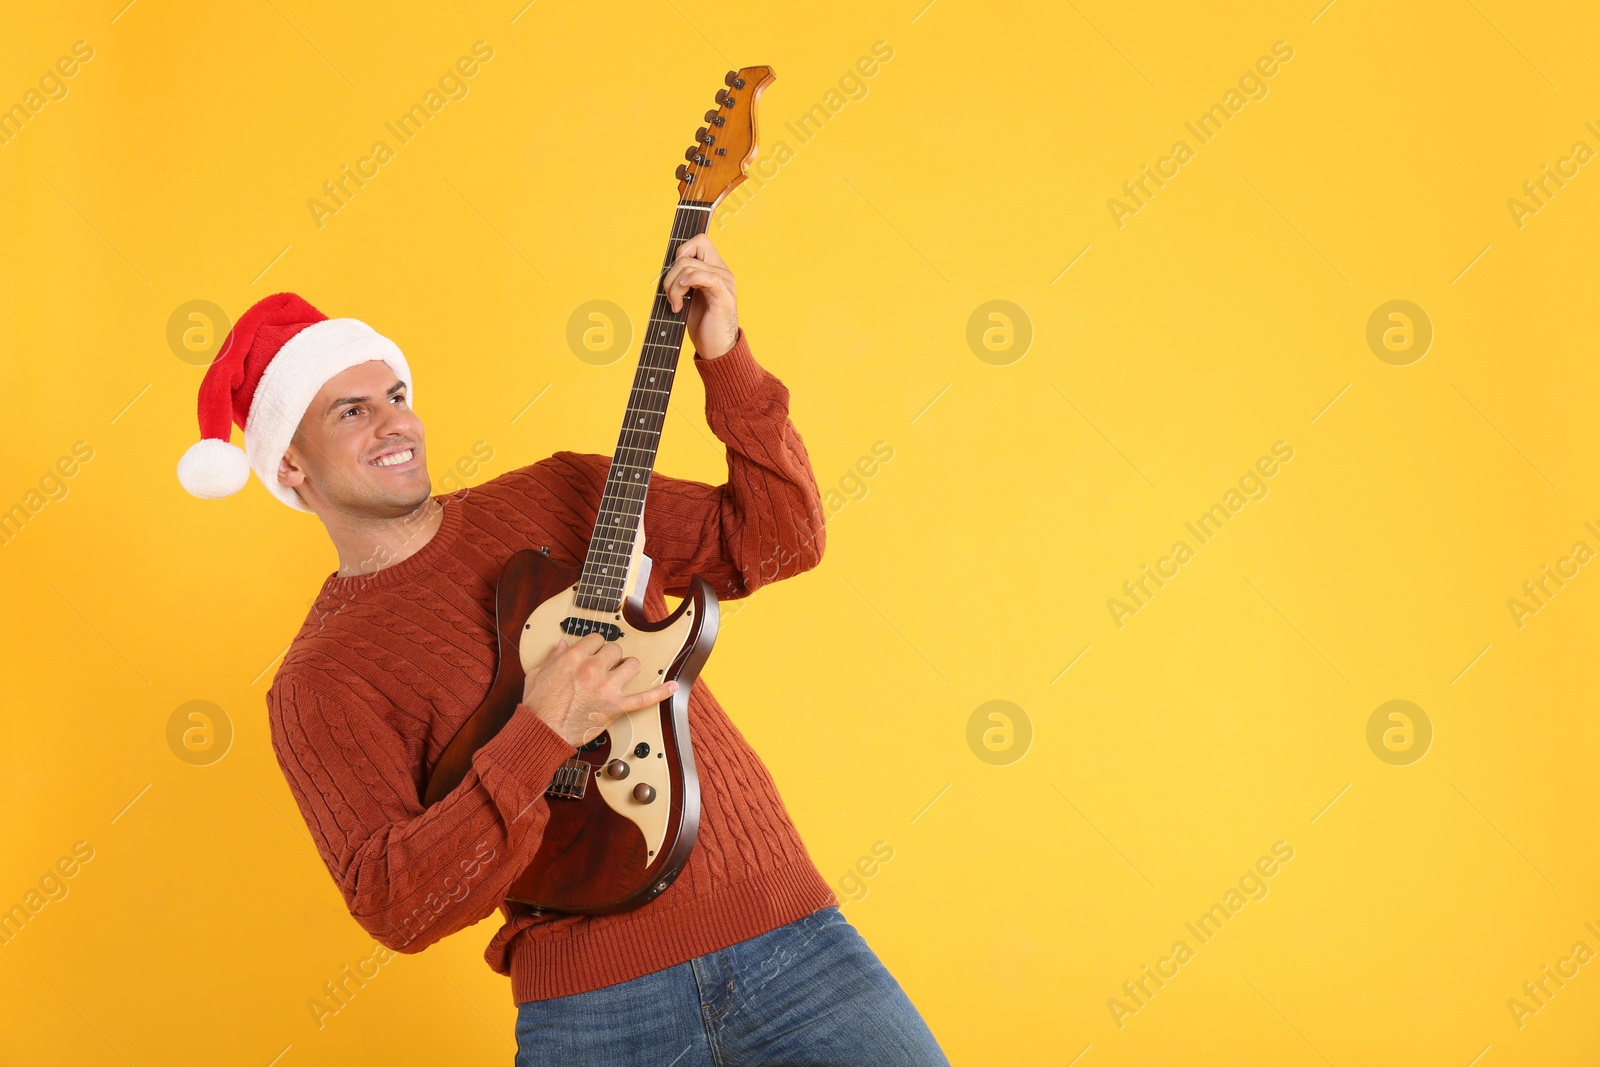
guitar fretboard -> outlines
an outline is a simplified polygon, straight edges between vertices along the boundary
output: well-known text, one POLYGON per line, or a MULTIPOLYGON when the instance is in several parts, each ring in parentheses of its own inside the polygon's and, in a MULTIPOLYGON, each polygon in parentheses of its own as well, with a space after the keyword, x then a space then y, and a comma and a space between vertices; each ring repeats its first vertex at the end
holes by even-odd
POLYGON ((577 606, 597 611, 618 612, 627 594, 626 575, 640 530, 646 495, 657 454, 686 329, 686 316, 694 291, 687 293, 681 311, 673 312, 660 286, 660 276, 675 262, 680 245, 707 230, 711 206, 681 201, 677 208, 667 249, 643 336, 638 365, 575 599, 577 606))

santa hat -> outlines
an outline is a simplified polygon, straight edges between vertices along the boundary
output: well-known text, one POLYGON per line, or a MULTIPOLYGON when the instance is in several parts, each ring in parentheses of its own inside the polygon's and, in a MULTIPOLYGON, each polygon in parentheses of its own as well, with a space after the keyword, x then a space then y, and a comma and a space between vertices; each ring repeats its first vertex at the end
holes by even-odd
POLYGON ((202 439, 187 450, 178 463, 178 481, 194 496, 209 499, 231 496, 245 486, 251 469, 274 496, 296 510, 310 511, 293 488, 278 483, 279 465, 307 408, 325 383, 342 371, 372 360, 385 362, 411 393, 409 366, 398 347, 364 323, 350 318, 330 319, 294 293, 280 293, 262 299, 246 311, 229 332, 200 385, 197 416, 202 439), (232 424, 244 430, 244 450, 230 444, 232 424))

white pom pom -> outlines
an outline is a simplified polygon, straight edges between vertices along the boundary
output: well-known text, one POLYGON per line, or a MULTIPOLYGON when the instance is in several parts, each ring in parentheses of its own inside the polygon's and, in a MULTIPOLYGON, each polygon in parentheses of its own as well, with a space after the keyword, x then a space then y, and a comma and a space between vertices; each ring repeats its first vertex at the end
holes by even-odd
POLYGON ((216 439, 203 439, 189 448, 180 459, 177 469, 178 478, 183 487, 194 496, 205 499, 216 499, 229 496, 241 490, 249 479, 250 467, 245 452, 227 441, 216 439))

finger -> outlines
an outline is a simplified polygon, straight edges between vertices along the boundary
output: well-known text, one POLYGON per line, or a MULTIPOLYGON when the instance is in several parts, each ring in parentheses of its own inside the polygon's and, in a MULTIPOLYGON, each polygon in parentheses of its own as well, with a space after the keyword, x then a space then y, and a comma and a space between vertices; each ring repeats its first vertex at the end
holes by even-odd
POLYGON ((558 637, 544 658, 530 669, 527 674, 537 673, 553 665, 564 651, 570 646, 565 637, 558 637))
POLYGON ((642 669, 642 664, 637 658, 632 656, 621 659, 611 670, 611 675, 620 680, 623 685, 642 669))
POLYGON ((716 266, 726 266, 725 262, 712 244, 708 236, 701 234, 693 237, 680 246, 675 258, 679 260, 686 258, 694 258, 716 266))
POLYGON ((606 643, 604 636, 599 631, 591 631, 575 641, 569 646, 582 656, 592 656, 598 653, 606 643))
POLYGON ((654 706, 669 698, 676 690, 678 685, 677 681, 671 681, 633 695, 623 697, 619 705, 623 712, 633 712, 654 706))
MULTIPOLYGON (((674 290, 680 293, 692 288, 705 292, 708 299, 717 302, 731 294, 730 276, 704 268, 690 268, 682 273, 674 284, 674 290)), ((680 301, 674 300, 675 305, 680 301)))
POLYGON ((710 264, 697 260, 682 260, 670 266, 663 276, 663 288, 669 290, 677 285, 681 287, 689 285, 685 280, 687 276, 699 276, 702 280, 713 277, 731 282, 733 276, 731 271, 724 266, 710 264))

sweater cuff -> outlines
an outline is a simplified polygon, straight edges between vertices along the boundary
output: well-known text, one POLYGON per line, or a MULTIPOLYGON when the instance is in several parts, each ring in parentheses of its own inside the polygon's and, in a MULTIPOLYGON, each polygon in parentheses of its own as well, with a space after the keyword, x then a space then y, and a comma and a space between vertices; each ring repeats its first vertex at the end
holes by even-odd
POLYGON ((703 379, 708 407, 723 406, 738 403, 755 394, 766 380, 767 373, 753 358, 743 326, 738 329, 734 346, 722 356, 708 359, 696 352, 694 362, 703 379))
POLYGON ((513 821, 542 797, 556 770, 564 761, 576 756, 577 751, 530 709, 520 703, 511 718, 495 737, 480 747, 472 756, 472 763, 484 785, 507 818, 513 821))

